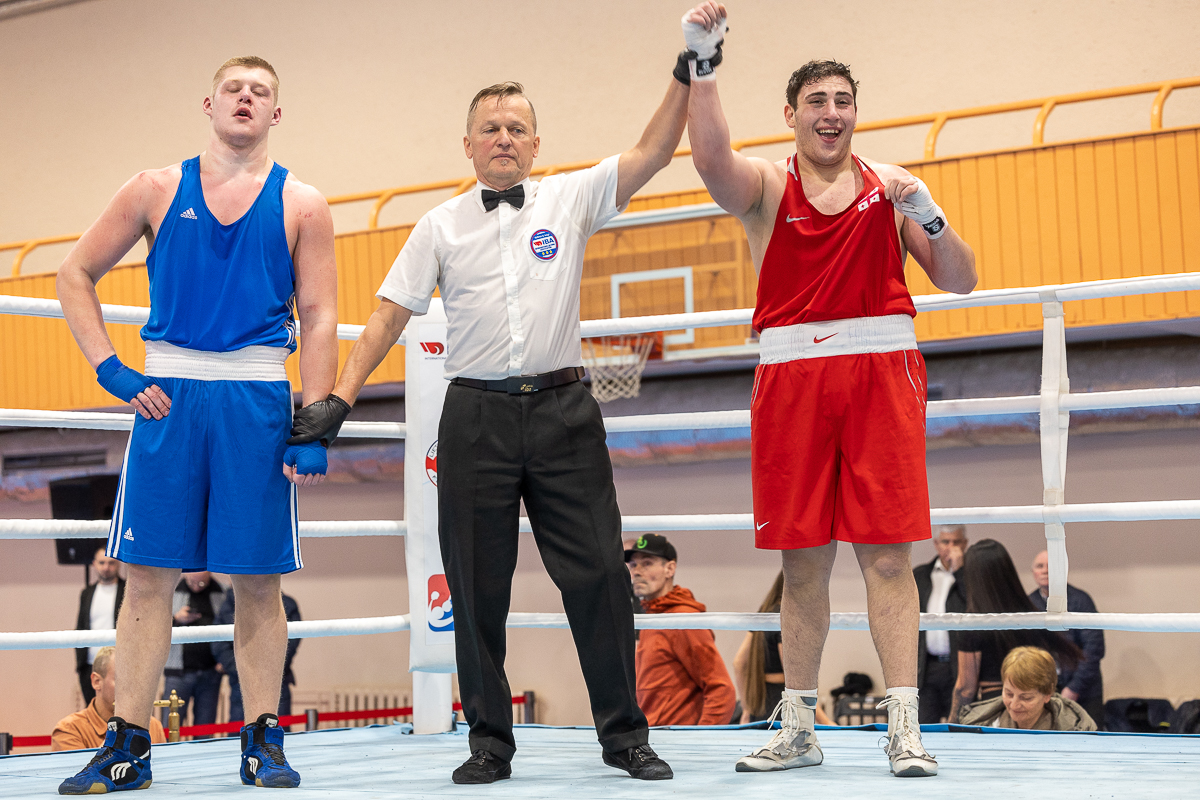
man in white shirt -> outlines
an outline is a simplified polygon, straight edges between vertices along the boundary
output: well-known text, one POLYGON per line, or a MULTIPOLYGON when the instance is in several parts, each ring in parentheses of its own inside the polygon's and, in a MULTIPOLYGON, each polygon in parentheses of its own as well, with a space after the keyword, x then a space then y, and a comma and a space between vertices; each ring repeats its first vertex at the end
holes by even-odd
MULTIPOLYGON (((76 630, 114 630, 119 609, 124 595, 125 581, 119 577, 119 560, 105 556, 105 547, 99 547, 91 565, 97 577, 97 582, 87 586, 81 593, 76 630)), ((97 695, 91 680, 93 662, 99 647, 76 648, 76 663, 81 691, 86 705, 97 695)))
MULTIPOLYGON (((918 590, 920 609, 927 613, 962 612, 966 610, 965 592, 959 578, 968 541, 964 525, 943 525, 934 528, 934 543, 938 556, 927 564, 916 567, 913 571, 918 590)), ((918 651, 918 680, 919 696, 918 719, 921 724, 936 724, 949 715, 956 675, 956 665, 951 652, 949 631, 920 631, 918 651)))
MULTIPOLYGON (((452 382, 445 398, 438 441, 441 553, 454 606, 457 665, 464 714, 470 726, 471 757, 452 775, 455 783, 490 783, 510 776, 514 751, 510 689, 504 672, 505 626, 517 553, 519 508, 523 499, 546 567, 561 592, 587 684, 604 762, 641 779, 668 779, 672 770, 649 748, 647 720, 636 703, 635 645, 629 578, 624 564, 620 516, 598 403, 581 383, 579 292, 586 241, 624 208, 634 193, 669 162, 685 128, 689 87, 687 60, 681 57, 665 97, 636 146, 587 170, 529 180, 540 145, 534 109, 519 83, 501 83, 479 91, 469 107, 464 148, 477 173, 478 186, 432 210, 417 223, 378 292, 380 303, 353 349, 324 411, 320 406, 297 413, 292 443, 332 438, 369 375, 393 345, 412 314, 425 314, 434 289, 439 288, 448 320, 446 375, 452 382)), ((700 24, 713 24, 722 12, 708 1, 688 13, 700 24)))

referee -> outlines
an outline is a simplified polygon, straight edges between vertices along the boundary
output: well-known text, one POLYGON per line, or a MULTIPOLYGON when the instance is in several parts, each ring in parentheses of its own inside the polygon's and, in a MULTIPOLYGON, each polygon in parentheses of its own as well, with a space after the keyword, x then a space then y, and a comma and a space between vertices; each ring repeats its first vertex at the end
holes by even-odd
MULTIPOLYGON (((438 436, 440 544, 455 613, 456 655, 463 712, 470 727, 471 757, 453 773, 454 783, 488 783, 510 776, 515 749, 510 690, 503 667, 506 648, 505 626, 517 556, 519 506, 523 499, 544 564, 560 590, 584 674, 604 762, 642 780, 671 779, 671 768, 649 748, 647 720, 636 703, 635 645, 629 583, 621 541, 621 522, 599 406, 581 382, 579 291, 586 240, 624 209, 633 194, 670 161, 685 126, 689 91, 687 61, 682 57, 665 97, 636 146, 589 169, 533 181, 528 179, 539 148, 535 110, 518 82, 499 83, 479 91, 470 104, 464 146, 477 174, 477 187, 431 210, 418 221, 378 292, 380 302, 350 354, 332 395, 316 409, 297 412, 294 442, 335 434, 366 380, 394 344, 411 315, 426 313, 434 288, 440 289, 448 322, 445 374, 449 380, 438 436)), ((687 14, 703 25, 716 23, 718 5, 708 1, 687 14)))

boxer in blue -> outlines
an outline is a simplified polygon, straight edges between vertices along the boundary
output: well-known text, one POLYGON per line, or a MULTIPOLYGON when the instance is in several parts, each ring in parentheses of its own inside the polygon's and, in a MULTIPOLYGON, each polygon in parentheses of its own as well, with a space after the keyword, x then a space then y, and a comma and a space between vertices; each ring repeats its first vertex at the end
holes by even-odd
POLYGON ((242 729, 241 781, 254 786, 291 787, 301 779, 285 760, 276 712, 287 638, 279 575, 301 568, 294 487, 319 483, 327 470, 323 444, 288 446, 293 401, 283 362, 296 349, 298 313, 304 406, 328 395, 336 374, 336 274, 331 213, 322 195, 268 158, 267 134, 281 119, 276 71, 260 57, 231 58, 218 70, 202 111, 212 120, 208 147, 200 156, 166 168, 141 172, 125 184, 72 250, 57 274, 57 290, 68 325, 102 387, 138 411, 126 454, 106 553, 128 564, 128 583, 116 635, 123 656, 118 666, 116 702, 104 746, 79 774, 61 783, 61 795, 145 788, 151 784, 150 749, 146 728, 170 643, 172 594, 182 571, 210 570, 230 574, 238 600, 234 645, 249 724, 242 729), (149 244, 150 317, 141 332, 146 344, 145 375, 122 364, 105 330, 95 285, 143 235, 149 244))

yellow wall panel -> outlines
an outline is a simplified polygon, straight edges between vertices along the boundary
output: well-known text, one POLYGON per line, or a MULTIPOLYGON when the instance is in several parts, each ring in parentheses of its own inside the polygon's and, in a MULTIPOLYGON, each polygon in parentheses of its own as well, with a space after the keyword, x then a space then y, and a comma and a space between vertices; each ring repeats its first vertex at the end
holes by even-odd
MULTIPOLYGON (((1181 128, 1154 133, 942 159, 909 166, 929 185, 957 231, 974 248, 981 290, 1200 270, 1200 128, 1181 128)), ((699 311, 753 306, 757 280, 740 223, 724 217, 605 231, 594 235, 585 254, 581 292, 581 318, 609 318, 612 274, 686 266, 693 268, 694 306, 699 311)), ((114 406, 114 400, 99 388, 63 321, 0 315, 0 407, 70 409, 114 406)), ((412 224, 339 235, 335 242, 339 274, 338 313, 342 323, 364 324, 376 306, 375 292, 412 229, 412 224)), ((1041 330, 1040 309, 1032 305, 987 307, 921 314, 917 320, 918 338, 925 341, 1041 330)), ((1200 291, 1069 303, 1065 309, 1068 326, 1105 325, 1200 316, 1200 291)), ((669 313, 683 310, 682 280, 627 284, 622 290, 622 315, 669 313)), ((148 283, 143 265, 114 268, 97 286, 102 303, 148 306, 148 283)), ((52 274, 0 279, 0 294, 53 298, 55 284, 52 274)), ((140 369, 145 361, 137 326, 109 325, 110 334, 122 360, 140 369)), ((743 345, 751 333, 747 325, 697 330, 693 349, 743 345)), ((634 198, 630 211, 712 202, 707 192, 697 190, 634 198)), ((372 377, 371 383, 400 382, 404 377, 403 348, 395 348, 372 377)), ((913 294, 936 292, 921 268, 910 259, 904 274, 913 294)), ((289 359, 289 376, 298 385, 298 358, 289 359)), ((339 364, 343 364, 353 343, 339 342, 339 364)))

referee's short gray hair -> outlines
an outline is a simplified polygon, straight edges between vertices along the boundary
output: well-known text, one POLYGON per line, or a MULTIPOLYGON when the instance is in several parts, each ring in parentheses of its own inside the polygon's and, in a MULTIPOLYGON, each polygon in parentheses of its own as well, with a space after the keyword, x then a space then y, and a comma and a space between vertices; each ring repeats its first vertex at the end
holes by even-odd
POLYGON ((505 81, 481 89, 474 97, 469 106, 466 125, 467 134, 470 134, 476 110, 478 106, 484 99, 493 97, 497 98, 520 97, 528 103, 533 123, 533 133, 536 134, 537 124, 536 112, 532 103, 526 95, 522 84, 514 81, 505 81))

